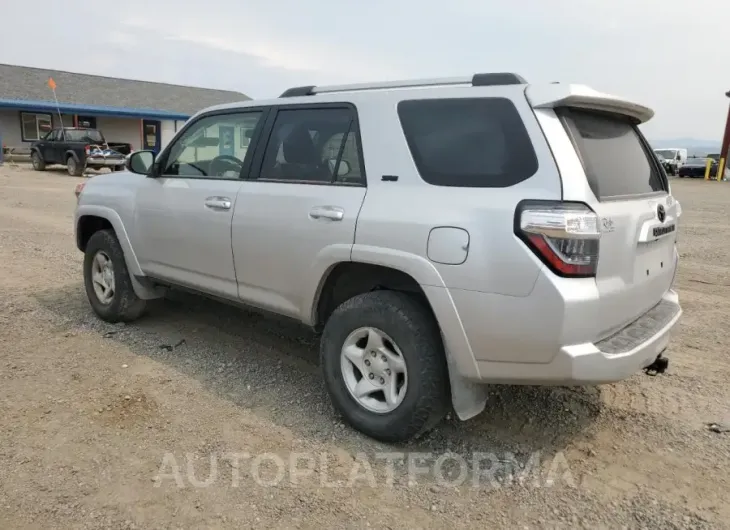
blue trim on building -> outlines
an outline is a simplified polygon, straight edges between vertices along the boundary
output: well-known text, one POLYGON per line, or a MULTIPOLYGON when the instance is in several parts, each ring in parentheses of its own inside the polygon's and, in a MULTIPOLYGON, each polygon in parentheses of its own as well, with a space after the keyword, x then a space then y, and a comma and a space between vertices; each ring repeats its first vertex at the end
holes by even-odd
POLYGON ((88 114, 100 116, 111 116, 133 118, 142 118, 166 120, 186 120, 190 118, 190 115, 166 111, 149 109, 137 109, 133 108, 100 106, 66 103, 59 102, 58 107, 54 101, 43 101, 0 99, 0 108, 13 109, 29 112, 35 111, 40 112, 55 113, 59 107, 61 113, 72 114, 88 114))

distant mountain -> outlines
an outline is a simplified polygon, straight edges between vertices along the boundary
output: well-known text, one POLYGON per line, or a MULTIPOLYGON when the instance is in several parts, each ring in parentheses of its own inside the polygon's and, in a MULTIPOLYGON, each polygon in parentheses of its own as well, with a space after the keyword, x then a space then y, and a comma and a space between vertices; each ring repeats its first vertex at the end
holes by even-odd
POLYGON ((721 142, 692 138, 677 138, 673 139, 655 140, 649 142, 654 149, 665 148, 687 148, 690 156, 695 155, 704 155, 712 153, 718 153, 720 150, 721 142))

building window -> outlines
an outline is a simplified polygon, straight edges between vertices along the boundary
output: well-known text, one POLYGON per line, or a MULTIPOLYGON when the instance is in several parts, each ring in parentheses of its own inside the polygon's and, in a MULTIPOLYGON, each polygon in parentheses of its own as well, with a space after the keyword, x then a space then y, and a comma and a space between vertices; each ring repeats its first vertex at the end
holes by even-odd
POLYGON ((97 125, 96 124, 96 117, 89 116, 85 116, 77 115, 77 127, 83 128, 87 128, 96 129, 97 125))
POLYGON ((36 141, 43 137, 52 130, 52 116, 48 114, 33 113, 21 112, 21 131, 22 141, 28 142, 32 141, 36 141))

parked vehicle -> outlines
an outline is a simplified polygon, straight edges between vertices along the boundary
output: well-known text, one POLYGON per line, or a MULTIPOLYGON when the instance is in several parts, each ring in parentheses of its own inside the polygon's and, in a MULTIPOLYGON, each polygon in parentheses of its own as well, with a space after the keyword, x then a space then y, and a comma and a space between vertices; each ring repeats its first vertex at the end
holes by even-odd
POLYGON ((705 176, 708 160, 711 160, 710 177, 712 178, 717 176, 718 166, 718 162, 710 158, 688 158, 686 163, 679 169, 679 177, 703 177, 705 176))
POLYGON ((151 151, 137 151, 127 158, 129 174, 100 175, 79 186, 75 223, 76 245, 85 254, 83 269, 86 292, 95 314, 108 322, 133 321, 142 315, 147 300, 165 295, 165 289, 182 287, 224 300, 292 317, 321 331, 321 369, 330 398, 347 422, 369 436, 386 441, 406 441, 436 424, 452 406, 462 421, 483 411, 487 396, 484 383, 584 385, 619 381, 642 369, 663 370, 668 362, 662 355, 682 312, 673 286, 677 267, 676 230, 682 209, 638 125, 654 116, 649 108, 578 85, 528 84, 518 75, 494 73, 456 79, 289 89, 279 99, 214 106, 192 117, 157 158, 151 151))
POLYGON ((665 159, 664 164, 664 168, 667 173, 671 175, 677 175, 679 170, 686 162, 688 155, 687 149, 679 148, 668 148, 664 149, 655 149, 654 152, 659 155, 660 155, 665 159))
POLYGON ((99 169, 107 167, 116 172, 124 169, 125 159, 123 154, 109 148, 101 131, 95 129, 73 128, 57 128, 47 133, 45 137, 31 145, 31 161, 35 170, 43 171, 48 164, 62 164, 67 166, 67 170, 70 175, 78 176, 82 174, 85 168, 99 169))

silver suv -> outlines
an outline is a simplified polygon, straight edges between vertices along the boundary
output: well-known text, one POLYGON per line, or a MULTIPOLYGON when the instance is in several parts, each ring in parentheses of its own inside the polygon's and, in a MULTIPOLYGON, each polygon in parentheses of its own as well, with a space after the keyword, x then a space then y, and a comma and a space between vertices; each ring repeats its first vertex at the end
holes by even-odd
POLYGON ((289 89, 279 99, 223 105, 203 110, 189 120, 159 155, 139 150, 127 159, 128 172, 94 177, 76 192, 75 241, 83 253, 86 293, 95 312, 105 321, 131 321, 143 314, 146 300, 163 296, 166 288, 183 287, 222 299, 294 318, 321 332, 321 369, 334 406, 354 428, 382 441, 404 441, 435 425, 451 406, 463 421, 485 409, 485 383, 579 385, 615 382, 646 368, 666 368, 663 352, 682 312, 673 285, 677 267, 676 233, 681 207, 671 194, 667 177, 637 125, 653 117, 651 109, 576 84, 529 84, 516 74, 492 73, 463 78, 289 89))

